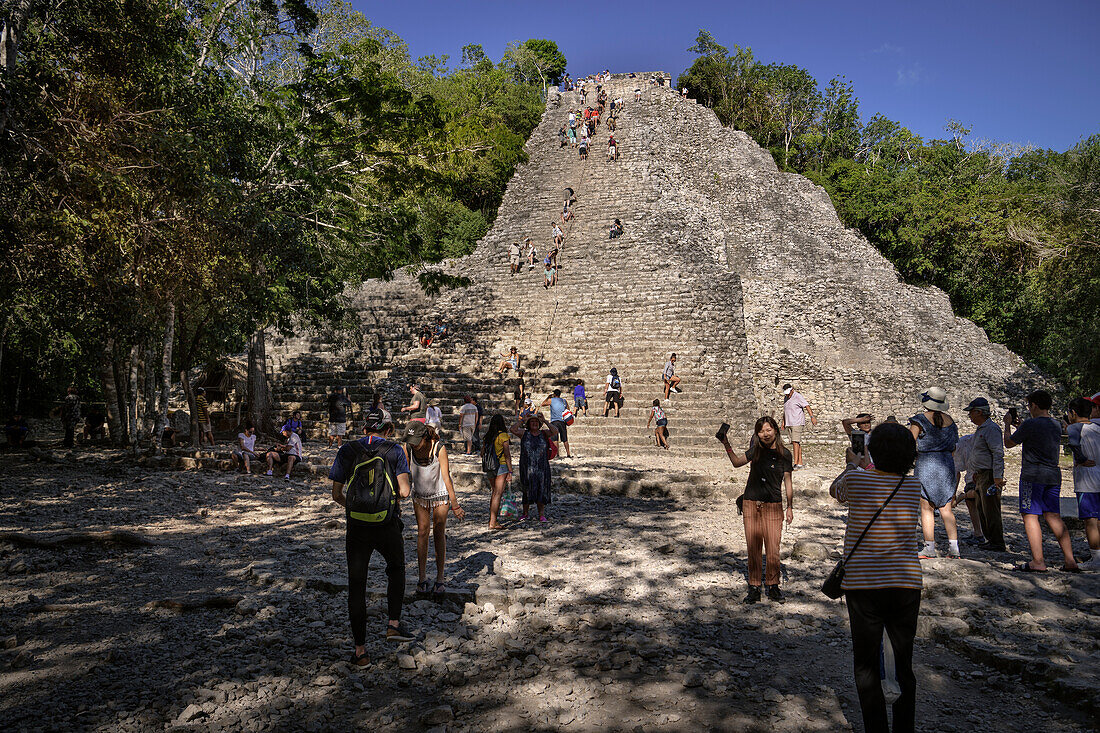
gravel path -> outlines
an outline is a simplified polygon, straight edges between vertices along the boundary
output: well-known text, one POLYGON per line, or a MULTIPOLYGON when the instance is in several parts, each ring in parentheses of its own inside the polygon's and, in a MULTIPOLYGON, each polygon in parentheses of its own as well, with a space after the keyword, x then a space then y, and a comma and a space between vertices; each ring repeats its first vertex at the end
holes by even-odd
MULTIPOLYGON (((209 730, 425 729, 441 725, 450 730, 862 730, 850 669, 850 649, 844 607, 816 591, 842 540, 844 511, 825 496, 828 458, 823 448, 796 477, 796 520, 783 539, 785 603, 743 607, 745 553, 740 519, 731 504, 745 476, 716 460, 679 460, 665 470, 713 472, 715 493, 705 499, 557 495, 548 525, 527 522, 495 534, 486 530, 487 494, 475 485, 458 486, 468 519, 450 524, 449 600, 417 600, 406 606, 406 620, 418 639, 402 646, 384 642, 382 588, 370 600, 372 667, 349 668, 342 516, 322 482, 276 480, 207 471, 149 471, 108 452, 79 452, 66 464, 7 458, 0 480, 0 529, 51 538, 76 531, 127 530, 150 539, 155 545, 78 544, 52 549, 0 542, 0 730, 209 730), (200 601, 213 597, 228 606, 183 611, 151 605, 163 600, 200 601)), ((916 647, 919 728, 1087 731, 1095 727, 1100 578, 1097 574, 1024 576, 1008 569, 1017 556, 971 553, 962 561, 926 561, 920 637, 916 647)), ((414 527, 405 527, 411 593, 415 579, 414 527)), ((1020 520, 1006 509, 1006 531, 1022 549, 1020 520)), ((383 583, 382 566, 375 564, 370 582, 383 583)))

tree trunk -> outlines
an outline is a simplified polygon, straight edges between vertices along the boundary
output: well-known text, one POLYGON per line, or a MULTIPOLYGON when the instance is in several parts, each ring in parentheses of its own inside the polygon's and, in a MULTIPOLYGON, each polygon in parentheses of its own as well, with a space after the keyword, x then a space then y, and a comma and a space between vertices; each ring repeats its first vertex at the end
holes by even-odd
POLYGON ((3 96, 0 100, 0 134, 6 130, 8 121, 11 101, 10 88, 7 80, 14 71, 18 53, 19 44, 32 0, 16 0, 8 15, 0 20, 0 79, 6 83, 0 83, 0 89, 3 96))
POLYGON ((247 393, 248 410, 249 417, 258 433, 270 435, 272 423, 272 403, 267 379, 266 358, 266 342, 265 331, 261 329, 255 332, 250 338, 248 360, 247 393))
MULTIPOLYGON (((130 441, 128 413, 129 390, 128 371, 126 363, 112 357, 112 371, 114 376, 117 398, 117 405, 120 427, 119 440, 115 441, 112 435, 112 441, 119 445, 127 445, 130 441)), ((116 351, 112 349, 112 355, 116 351)))
POLYGON ((198 419, 197 408, 187 369, 182 367, 179 373, 181 383, 188 406, 188 410, 190 414, 190 438, 192 446, 198 446, 201 434, 198 419))
POLYGON ((129 373, 127 401, 128 432, 132 445, 136 448, 141 435, 138 410, 140 394, 139 371, 141 364, 141 348, 136 344, 131 347, 129 362, 129 373))
POLYGON ((113 355, 114 339, 108 339, 105 343, 100 363, 100 379, 107 416, 108 428, 112 442, 118 444, 122 442, 122 426, 119 408, 119 397, 115 375, 115 367, 113 355))
POLYGON ((160 404, 156 422, 155 435, 160 436, 168 423, 168 416, 173 360, 172 355, 174 339, 176 310, 174 302, 169 302, 165 319, 165 331, 162 343, 161 382, 160 404))
POLYGON ((146 347, 143 363, 144 391, 144 404, 141 415, 141 430, 144 435, 150 437, 155 446, 156 440, 155 424, 156 412, 157 381, 154 366, 156 358, 156 350, 151 339, 146 347))

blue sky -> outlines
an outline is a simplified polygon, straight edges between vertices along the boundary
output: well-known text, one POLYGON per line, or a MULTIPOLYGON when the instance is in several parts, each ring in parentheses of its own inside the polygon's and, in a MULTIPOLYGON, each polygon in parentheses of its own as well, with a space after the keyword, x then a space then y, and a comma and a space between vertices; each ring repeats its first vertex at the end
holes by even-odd
POLYGON ((964 0, 927 2, 795 0, 636 2, 592 0, 579 6, 574 2, 474 2, 422 0, 377 3, 351 0, 368 19, 397 33, 408 43, 413 56, 449 54, 456 64, 463 44, 480 42, 491 57, 498 60, 508 42, 535 37, 554 39, 568 59, 570 72, 665 70, 676 76, 694 60, 687 51, 700 28, 709 29, 724 46, 749 46, 760 61, 803 65, 823 83, 836 74, 853 81, 864 121, 881 112, 926 138, 943 137, 943 125, 952 117, 972 128, 972 137, 1064 149, 1100 129, 1100 0, 964 0))

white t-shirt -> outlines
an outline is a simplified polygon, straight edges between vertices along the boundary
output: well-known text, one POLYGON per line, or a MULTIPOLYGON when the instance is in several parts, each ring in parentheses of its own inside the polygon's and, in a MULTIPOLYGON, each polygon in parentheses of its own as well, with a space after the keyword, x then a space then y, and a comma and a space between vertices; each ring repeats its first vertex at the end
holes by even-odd
POLYGON ((612 386, 613 381, 614 377, 610 374, 608 374, 606 382, 606 392, 617 392, 621 391, 621 377, 619 380, 619 389, 612 386))
POLYGON ((244 449, 248 451, 254 451, 256 439, 256 435, 249 436, 242 432, 238 434, 237 438, 243 446, 244 449))
POLYGON ((514 242, 510 245, 509 252, 511 256, 519 256, 520 252, 520 244, 514 242))
POLYGON ((287 454, 302 458, 302 445, 301 438, 295 433, 291 433, 287 441, 288 445, 287 454))
POLYGON ((1087 423, 1082 424, 1080 442, 1081 452, 1089 459, 1096 462, 1097 466, 1089 467, 1078 465, 1073 468, 1074 490, 1078 493, 1100 493, 1100 421, 1094 420, 1087 423))
POLYGON ((462 405, 459 411, 459 423, 460 427, 475 427, 477 416, 477 407, 471 403, 467 403, 462 405))

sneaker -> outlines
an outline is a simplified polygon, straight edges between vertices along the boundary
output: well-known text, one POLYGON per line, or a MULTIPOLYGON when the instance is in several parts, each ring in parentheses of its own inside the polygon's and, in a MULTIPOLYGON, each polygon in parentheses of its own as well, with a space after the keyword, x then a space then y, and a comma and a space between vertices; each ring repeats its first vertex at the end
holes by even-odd
POLYGON ((682 393, 682 390, 678 387, 673 387, 671 390, 672 393, 678 393, 676 394, 682 393))
POLYGON ((981 545, 986 543, 986 539, 982 536, 977 536, 971 535, 963 540, 966 544, 970 545, 975 546, 981 545))
POLYGON ((785 599, 782 595, 778 584, 776 585, 771 585, 767 587, 767 597, 772 601, 779 603, 784 603, 785 599))
POLYGON ((387 624, 385 636, 387 641, 402 642, 406 642, 413 641, 415 637, 410 633, 404 624, 399 624, 397 627, 387 624))
POLYGON ((803 469, 803 465, 801 464, 796 464, 793 466, 793 470, 799 470, 803 469))
POLYGON ((918 559, 934 559, 938 557, 938 554, 936 550, 932 549, 933 550, 921 550, 918 555, 918 559))
POLYGON ((988 551, 1002 552, 1006 552, 1007 548, 1005 544, 995 545, 988 541, 981 543, 977 548, 988 551))
POLYGON ((744 604, 755 604, 761 600, 761 586, 754 586, 750 585, 748 592, 743 601, 744 604))
POLYGON ((961 558, 961 552, 949 549, 947 553, 947 558, 957 559, 961 558))
POLYGON ((265 472, 265 476, 271 476, 273 475, 273 471, 272 470, 268 470, 265 472))
POLYGON ((1078 567, 1082 570, 1087 570, 1091 571, 1096 570, 1100 570, 1100 560, 1094 560, 1090 559, 1090 560, 1082 562, 1078 562, 1078 567))
POLYGON ((290 476, 289 474, 285 474, 284 477, 285 480, 290 480, 290 476))

